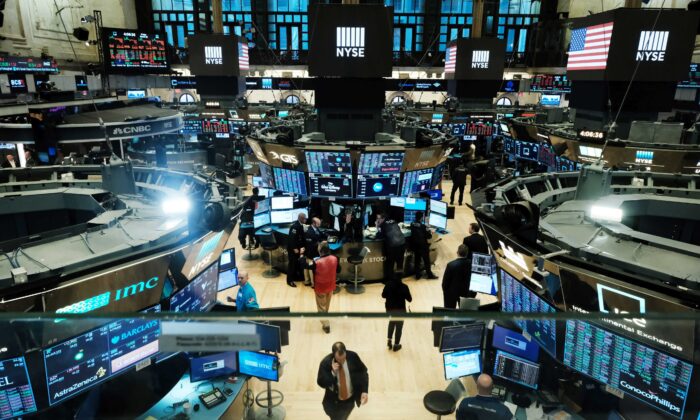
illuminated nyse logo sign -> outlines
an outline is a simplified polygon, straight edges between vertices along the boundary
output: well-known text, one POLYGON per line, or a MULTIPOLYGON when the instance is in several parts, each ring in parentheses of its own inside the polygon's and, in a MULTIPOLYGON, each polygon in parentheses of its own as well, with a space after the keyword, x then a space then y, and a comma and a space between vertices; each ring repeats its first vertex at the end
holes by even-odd
POLYGON ((205 64, 210 65, 223 65, 222 54, 222 46, 205 46, 204 49, 205 64))
POLYGON ((661 397, 656 393, 652 391, 645 391, 640 389, 629 383, 624 380, 623 379, 620 383, 621 388, 630 391, 638 397, 652 402, 666 408, 672 412, 680 414, 682 408, 677 406, 671 402, 661 397))
POLYGON ((113 135, 121 135, 140 134, 150 132, 152 128, 150 125, 144 125, 140 126, 129 126, 121 128, 119 127, 113 129, 113 135))
POLYGON ((357 57, 364 58, 365 48, 365 27, 336 27, 336 57, 357 57))
POLYGON ((488 50, 473 50, 472 53, 472 62, 471 67, 477 69, 488 69, 489 57, 490 54, 488 50))
MULTIPOLYGON (((626 314, 633 313, 640 313, 642 314, 646 312, 646 299, 642 298, 620 290, 615 289, 605 285, 597 284, 597 288, 599 311, 603 313, 626 314)), ((647 324, 645 319, 641 318, 626 319, 624 320, 634 324, 639 327, 645 328, 647 324)))
POLYGON ((660 62, 665 60, 665 55, 669 33, 668 31, 641 31, 639 40, 638 49, 636 55, 636 61, 647 61, 660 62))
POLYGON ((112 291, 106 292, 56 310, 56 313, 83 313, 90 312, 108 306, 110 303, 119 301, 139 294, 147 290, 155 288, 159 282, 159 277, 153 277, 148 280, 136 283, 117 290, 112 301, 112 291))
POLYGON ((273 159, 276 159, 286 163, 294 164, 295 165, 299 164, 299 162, 297 158, 293 155, 289 154, 278 154, 277 152, 271 151, 270 152, 269 151, 270 155, 273 159))

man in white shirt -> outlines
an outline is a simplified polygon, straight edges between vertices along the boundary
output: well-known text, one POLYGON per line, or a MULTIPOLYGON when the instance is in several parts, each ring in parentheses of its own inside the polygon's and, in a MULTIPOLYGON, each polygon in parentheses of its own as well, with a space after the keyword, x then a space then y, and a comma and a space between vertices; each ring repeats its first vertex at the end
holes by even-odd
POLYGON ((4 168, 17 168, 18 166, 12 154, 8 154, 7 156, 6 154, 6 162, 1 166, 4 168))
POLYGON ((324 410, 331 420, 347 420, 355 405, 359 406, 366 404, 368 400, 368 385, 369 381, 367 368, 355 352, 347 351, 343 342, 335 342, 332 347, 332 353, 326 356, 321 362, 319 368, 317 382, 319 386, 325 389, 323 404, 324 410))

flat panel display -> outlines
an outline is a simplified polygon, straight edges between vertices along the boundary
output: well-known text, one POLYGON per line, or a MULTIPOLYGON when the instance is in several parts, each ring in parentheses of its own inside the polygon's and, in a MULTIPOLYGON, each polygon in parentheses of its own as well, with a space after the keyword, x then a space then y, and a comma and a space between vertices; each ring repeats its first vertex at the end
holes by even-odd
POLYGON ((88 87, 87 76, 83 75, 75 75, 74 78, 76 89, 76 91, 81 92, 86 92, 88 91, 88 87))
POLYGON ((265 187, 270 188, 274 188, 274 178, 271 170, 269 165, 262 163, 258 164, 260 170, 260 174, 262 181, 265 187))
POLYGON ((482 323, 477 323, 475 324, 451 326, 442 328, 440 339, 440 352, 445 352, 473 348, 477 348, 481 347, 485 325, 482 323))
POLYGON ((239 321, 242 323, 246 323, 253 324, 256 329, 256 333, 260 338, 260 350, 264 351, 280 353, 282 344, 281 341, 281 328, 277 325, 275 325, 257 322, 243 321, 239 321))
POLYGON ((216 302, 218 286, 218 260, 203 271, 182 289, 173 294, 170 299, 170 311, 175 312, 207 312, 216 302))
POLYGON ((416 198, 406 197, 405 202, 404 209, 412 211, 425 211, 427 208, 427 200, 422 198, 416 198))
POLYGON ((190 382, 194 383, 213 378, 221 377, 237 373, 238 355, 236 351, 230 351, 205 356, 195 357, 190 360, 190 382))
POLYGON ((0 419, 5 419, 23 416, 37 411, 37 407, 27 369, 24 357, 17 357, 15 358, 0 360, 0 419))
POLYGON ((411 171, 405 172, 401 190, 401 196, 407 196, 416 193, 430 190, 431 188, 433 169, 429 168, 430 169, 423 169, 415 171, 411 171))
POLYGON ((475 292, 496 296, 498 292, 497 266, 495 258, 491 255, 473 252, 472 256, 471 273, 469 290, 475 292))
POLYGON ((149 357, 158 353, 159 349, 158 337, 160 336, 160 323, 158 320, 130 319, 123 319, 109 324, 109 342, 110 374, 112 375, 124 370, 149 357))
POLYGON ((293 197, 289 196, 276 196, 270 198, 270 206, 271 210, 281 210, 292 209, 294 204, 293 197))
POLYGON ((523 335, 517 332, 500 326, 496 324, 493 329, 492 345, 493 347, 534 362, 537 362, 539 355, 539 346, 534 342, 525 338, 523 335))
POLYGON ((263 353, 247 351, 238 351, 239 369, 239 373, 270 381, 279 381, 279 361, 277 356, 263 353))
POLYGON ((51 73, 58 73, 59 69, 56 61, 52 59, 45 59, 30 57, 20 57, 7 55, 0 57, 0 73, 11 73, 15 72, 20 73, 40 73, 44 74, 51 73))
POLYGON ((389 197, 398 195, 400 183, 400 173, 388 173, 386 174, 366 175, 358 174, 357 179, 357 197, 360 198, 389 197))
POLYGON ((431 213, 428 221, 430 226, 443 230, 443 231, 447 229, 447 217, 444 215, 437 213, 431 213))
POLYGON ((371 174, 394 173, 399 173, 402 169, 405 152, 377 152, 375 153, 362 153, 360 157, 360 161, 357 173, 366 175, 371 174))
POLYGON ((506 41, 498 38, 482 38, 474 39, 460 38, 451 42, 448 46, 449 54, 446 55, 445 76, 446 79, 464 80, 485 80, 502 81, 505 57, 506 53, 506 41))
POLYGON ((201 122, 202 126, 202 133, 215 133, 230 133, 230 127, 229 120, 225 118, 211 118, 207 119, 203 119, 201 122))
MULTIPOLYGON (((502 285, 501 291, 502 307, 502 312, 515 313, 556 313, 555 308, 546 302, 519 282, 504 270, 500 269, 502 285)), ((536 319, 534 320, 515 320, 516 324, 534 338, 544 350, 556 357, 556 324, 555 320, 536 319)))
POLYGON ((527 142, 523 142, 515 139, 514 146, 514 154, 519 158, 528 160, 537 161, 539 156, 539 149, 540 145, 538 144, 527 142))
POLYGON ((404 197, 391 197, 390 200, 390 206, 395 207, 404 208, 405 206, 405 202, 406 198, 404 197))
POLYGON ((445 202, 440 201, 431 199, 430 202, 430 207, 431 213, 438 213, 443 215, 447 215, 447 203, 445 202))
POLYGON ((273 169, 275 185, 277 190, 288 192, 303 196, 307 196, 308 194, 306 183, 306 178, 304 172, 274 167, 273 169))
POLYGON ((325 174, 309 173, 310 195, 318 197, 341 197, 352 198, 353 194, 352 187, 352 174, 325 174))
POLYGON ((170 69, 166 44, 165 40, 158 34, 152 34, 130 30, 107 28, 103 28, 102 38, 104 43, 105 65, 109 73, 168 73, 170 69))
POLYGON ((352 174, 352 164, 351 157, 349 152, 323 151, 307 151, 305 153, 308 172, 330 174, 352 174))
POLYGON ((563 363, 568 366, 611 387, 618 389, 635 398, 673 417, 682 419, 692 375, 693 365, 583 321, 567 320, 564 348, 563 363))
POLYGON ((468 349, 470 350, 465 350, 448 353, 443 354, 443 359, 445 378, 446 380, 450 380, 481 373, 481 349, 468 349))
POLYGON ((536 74, 530 81, 530 91, 537 92, 571 92, 571 82, 566 75, 536 74))
POLYGON ((28 88, 25 76, 24 74, 7 74, 11 94, 12 93, 28 93, 28 88))
POLYGON ((560 105, 561 97, 561 95, 557 94, 542 94, 540 100, 540 105, 545 106, 551 106, 556 107, 560 105))
POLYGON ((236 267, 235 248, 227 248, 229 249, 224 249, 221 253, 219 260, 219 270, 224 271, 236 267))
POLYGON ((308 215, 308 210, 304 208, 299 209, 293 209, 278 211, 272 211, 270 214, 270 222, 273 224, 288 224, 297 221, 299 213, 304 213, 308 215))
POLYGON ((231 77, 240 75, 238 55, 238 37, 231 35, 198 33, 187 37, 189 56, 189 62, 191 73, 198 76, 224 76, 231 77))
POLYGON ((495 360, 493 375, 502 378, 519 385, 533 389, 538 389, 538 384, 540 372, 540 365, 528 360, 497 349, 495 360))
POLYGON ((238 268, 233 268, 229 269, 219 272, 218 283, 217 291, 221 291, 229 289, 239 285, 238 276, 238 268))
POLYGON ((255 215, 254 216, 253 222, 254 226, 254 230, 262 227, 271 223, 271 214, 270 212, 267 212, 255 215))

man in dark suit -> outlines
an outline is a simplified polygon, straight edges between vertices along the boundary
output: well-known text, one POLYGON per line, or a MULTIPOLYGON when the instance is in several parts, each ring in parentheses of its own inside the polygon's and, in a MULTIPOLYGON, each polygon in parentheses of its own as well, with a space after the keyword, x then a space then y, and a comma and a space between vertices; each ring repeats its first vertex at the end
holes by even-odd
POLYGON ((479 234, 480 228, 479 223, 471 223, 469 229, 469 235, 463 239, 463 244, 468 247, 469 251, 469 257, 471 257, 471 253, 475 252, 477 253, 488 254, 489 252, 487 244, 485 238, 479 234))
POLYGON ((463 162, 459 162, 458 166, 453 169, 451 176, 453 183, 450 198, 450 204, 454 206, 455 193, 459 190, 458 202, 461 207, 463 202, 464 190, 466 185, 468 172, 466 167, 463 162))
POLYGON ((469 291, 471 272, 471 261, 469 257, 469 249, 463 244, 458 247, 458 258, 447 264, 443 277, 442 286, 443 291, 444 307, 449 308, 457 308, 460 297, 475 297, 476 293, 469 291))
POLYGON ((332 347, 332 353, 323 358, 319 366, 317 384, 326 390, 323 400, 323 409, 331 420, 347 420, 355 405, 359 406, 366 404, 368 400, 368 388, 369 380, 367 368, 355 352, 347 351, 343 342, 335 342, 332 347))
POLYGON ((254 249, 259 247, 259 241, 255 234, 255 229, 253 225, 255 210, 256 210, 258 201, 260 201, 262 197, 259 196, 259 189, 255 186, 252 190, 252 195, 248 197, 245 203, 244 203, 240 218, 239 234, 238 238, 243 248, 247 249, 249 245, 254 245, 254 249))
POLYGON ((388 282, 393 276, 394 270, 403 272, 405 248, 406 248, 406 240, 401 229, 395 221, 386 219, 386 216, 382 213, 377 213, 376 224, 377 231, 376 239, 383 240, 383 250, 385 258, 384 265, 384 283, 388 282))
POLYGON ((431 263, 429 257, 429 252, 430 248, 429 239, 433 237, 429 230, 424 223, 424 212, 418 211, 415 216, 415 220, 411 224, 410 230, 411 234, 410 240, 412 251, 414 254, 414 260, 415 278, 420 280, 423 269, 426 271, 426 275, 428 279, 437 279, 438 277, 434 275, 431 269, 431 263), (423 263, 424 268, 421 268, 421 260, 423 263))
POLYGON ((291 287, 296 287, 295 281, 298 281, 301 273, 301 266, 299 262, 300 258, 304 255, 305 249, 305 236, 304 225, 306 221, 306 213, 299 213, 297 221, 294 222, 290 228, 287 244, 288 257, 287 278, 287 284, 291 287))

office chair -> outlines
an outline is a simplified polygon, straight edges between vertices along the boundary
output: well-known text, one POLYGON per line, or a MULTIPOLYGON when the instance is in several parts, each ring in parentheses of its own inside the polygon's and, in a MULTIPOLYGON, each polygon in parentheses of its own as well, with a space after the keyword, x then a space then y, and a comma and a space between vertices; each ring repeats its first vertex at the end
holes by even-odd
POLYGON ((437 415, 437 420, 440 420, 442 415, 449 415, 455 412, 457 404, 466 393, 465 387, 460 379, 453 379, 444 391, 438 390, 434 390, 427 393, 424 397, 424 407, 430 412, 437 415))
POLYGON ((358 284, 366 280, 364 278, 359 276, 359 267, 363 262, 366 256, 370 251, 368 247, 363 247, 357 255, 352 255, 347 258, 348 262, 353 265, 354 269, 354 276, 352 281, 352 285, 348 285, 347 288, 348 292, 354 294, 362 294, 365 290, 364 286, 358 284))
POLYGON ((267 235, 261 235, 260 240, 263 250, 268 252, 268 258, 269 268, 263 272, 263 277, 268 278, 275 278, 280 275, 279 271, 273 268, 273 251, 278 249, 279 247, 273 233, 267 235))

